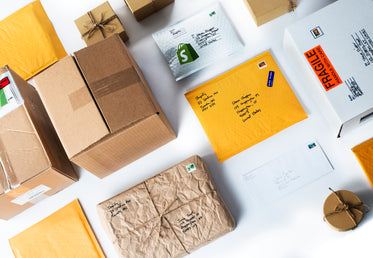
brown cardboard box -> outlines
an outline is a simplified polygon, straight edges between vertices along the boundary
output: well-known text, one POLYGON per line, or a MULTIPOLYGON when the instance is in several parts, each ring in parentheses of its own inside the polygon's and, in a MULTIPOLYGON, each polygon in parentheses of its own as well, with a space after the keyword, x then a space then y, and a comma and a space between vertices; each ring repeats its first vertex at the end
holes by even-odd
POLYGON ((243 0, 246 4, 250 11, 258 27, 259 26, 289 12, 294 11, 297 5, 297 0, 243 0))
POLYGON ((124 42, 128 40, 128 37, 119 19, 113 10, 109 2, 105 2, 74 21, 84 40, 88 46, 93 44, 116 33, 121 37, 124 42))
POLYGON ((137 21, 140 21, 152 14, 156 12, 170 4, 174 2, 174 0, 124 0, 131 11, 135 17, 137 21))
POLYGON ((70 159, 75 163, 101 178, 110 174, 174 139, 175 135, 165 116, 152 93, 138 66, 123 42, 117 34, 75 53, 78 66, 75 62, 73 57, 67 57, 33 78, 37 88, 53 124, 70 159), (83 74, 88 84, 88 88, 81 74, 83 74))
POLYGON ((228 209, 216 190, 206 165, 200 157, 194 156, 186 160, 152 178, 112 198, 97 205, 98 214, 102 224, 109 238, 113 242, 119 257, 180 257, 226 234, 234 229, 235 223, 228 209))
POLYGON ((60 191, 78 180, 73 168, 66 155, 61 145, 38 95, 35 89, 7 67, 0 68, 0 74, 8 73, 7 78, 15 84, 19 91, 23 102, 10 112, 0 118, 0 219, 8 219, 16 215, 34 205, 37 201, 54 194, 60 191))

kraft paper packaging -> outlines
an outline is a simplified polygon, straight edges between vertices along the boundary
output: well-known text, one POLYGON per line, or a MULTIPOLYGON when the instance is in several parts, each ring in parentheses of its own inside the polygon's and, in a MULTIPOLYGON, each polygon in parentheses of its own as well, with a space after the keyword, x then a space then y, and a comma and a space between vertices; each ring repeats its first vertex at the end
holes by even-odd
POLYGON ((324 219, 329 225, 329 226, 338 231, 345 231, 353 229, 357 227, 363 218, 365 214, 369 211, 369 207, 361 201, 357 195, 352 192, 345 190, 333 191, 335 190, 329 189, 334 192, 328 196, 324 203, 323 210, 324 215, 324 219))
POLYGON ((216 190, 206 165, 200 157, 193 156, 150 179, 112 198, 101 203, 97 206, 98 214, 103 226, 119 257, 160 257, 164 258, 171 257, 181 257, 202 246, 226 234, 234 229, 235 223, 228 209, 216 190))
POLYGON ((221 5, 218 3, 212 5, 195 15, 163 29, 153 34, 153 37, 166 60, 177 81, 182 79, 192 74, 217 61, 235 53, 235 52, 244 47, 239 37, 224 11, 221 5))
POLYGON ((185 94, 186 97, 198 118, 210 141, 220 162, 221 162, 260 142, 307 117, 305 112, 270 53, 266 52, 257 57, 204 84, 185 94))
POLYGON ((105 256, 86 218, 78 200, 75 200, 61 209, 51 215, 38 223, 22 232, 9 240, 11 247, 16 258, 23 257, 77 257, 104 258, 105 256))
POLYGON ((29 79, 36 74, 67 55, 50 21, 39 0, 33 2, 14 13, 0 22, 0 67, 8 65, 25 80, 29 79))

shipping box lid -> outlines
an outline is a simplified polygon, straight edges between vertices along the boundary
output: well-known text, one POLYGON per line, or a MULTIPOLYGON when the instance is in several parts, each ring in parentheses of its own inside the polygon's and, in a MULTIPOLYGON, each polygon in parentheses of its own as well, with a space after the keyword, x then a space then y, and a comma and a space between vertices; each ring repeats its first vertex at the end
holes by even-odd
POLYGON ((285 46, 304 66, 305 76, 312 77, 313 81, 326 97, 337 115, 340 130, 354 127, 373 118, 373 91, 371 78, 373 73, 373 18, 372 20, 373 0, 362 0, 358 3, 353 0, 340 0, 324 8, 287 28, 285 35, 285 46))
POLYGON ((55 64, 35 77, 34 81, 42 100, 68 156, 70 158, 77 154, 108 134, 109 131, 87 87, 75 62, 73 57, 68 56, 55 64))
POLYGON ((157 113, 156 105, 153 103, 152 98, 149 94, 146 82, 138 66, 125 45, 118 35, 113 35, 104 40, 83 49, 75 53, 76 60, 92 94, 111 132, 115 132, 121 129, 139 121, 153 114, 157 113))

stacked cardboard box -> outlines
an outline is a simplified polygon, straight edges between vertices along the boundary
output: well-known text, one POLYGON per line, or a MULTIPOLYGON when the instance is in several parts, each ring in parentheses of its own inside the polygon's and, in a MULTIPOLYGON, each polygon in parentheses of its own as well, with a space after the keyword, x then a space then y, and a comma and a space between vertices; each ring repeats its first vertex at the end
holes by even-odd
POLYGON ((110 174, 174 139, 175 135, 165 116, 152 93, 138 66, 118 34, 106 39, 81 50, 75 53, 75 58, 70 56, 65 58, 34 78, 35 83, 44 104, 69 158, 75 163, 101 178, 110 174))
POLYGON ((32 206, 38 201, 46 197, 54 194, 65 188, 78 180, 71 164, 68 159, 54 130, 38 94, 35 89, 15 73, 6 66, 0 69, 0 75, 2 79, 2 89, 9 87, 13 87, 9 92, 17 93, 9 97, 9 102, 2 106, 12 105, 12 110, 10 110, 0 118, 0 219, 8 219, 14 216, 32 206), (13 102, 15 98, 18 102, 13 102))

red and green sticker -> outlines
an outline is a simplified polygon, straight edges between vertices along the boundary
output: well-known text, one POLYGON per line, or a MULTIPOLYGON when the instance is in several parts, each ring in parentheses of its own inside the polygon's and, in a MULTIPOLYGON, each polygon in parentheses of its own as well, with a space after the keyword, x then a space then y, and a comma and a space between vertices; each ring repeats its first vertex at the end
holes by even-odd
POLYGON ((6 86, 10 84, 10 82, 8 78, 9 77, 6 77, 0 80, 0 107, 2 107, 8 104, 7 98, 3 89, 6 86))
POLYGON ((3 89, 0 89, 0 107, 2 107, 6 105, 7 103, 8 105, 8 103, 5 93, 3 89))

